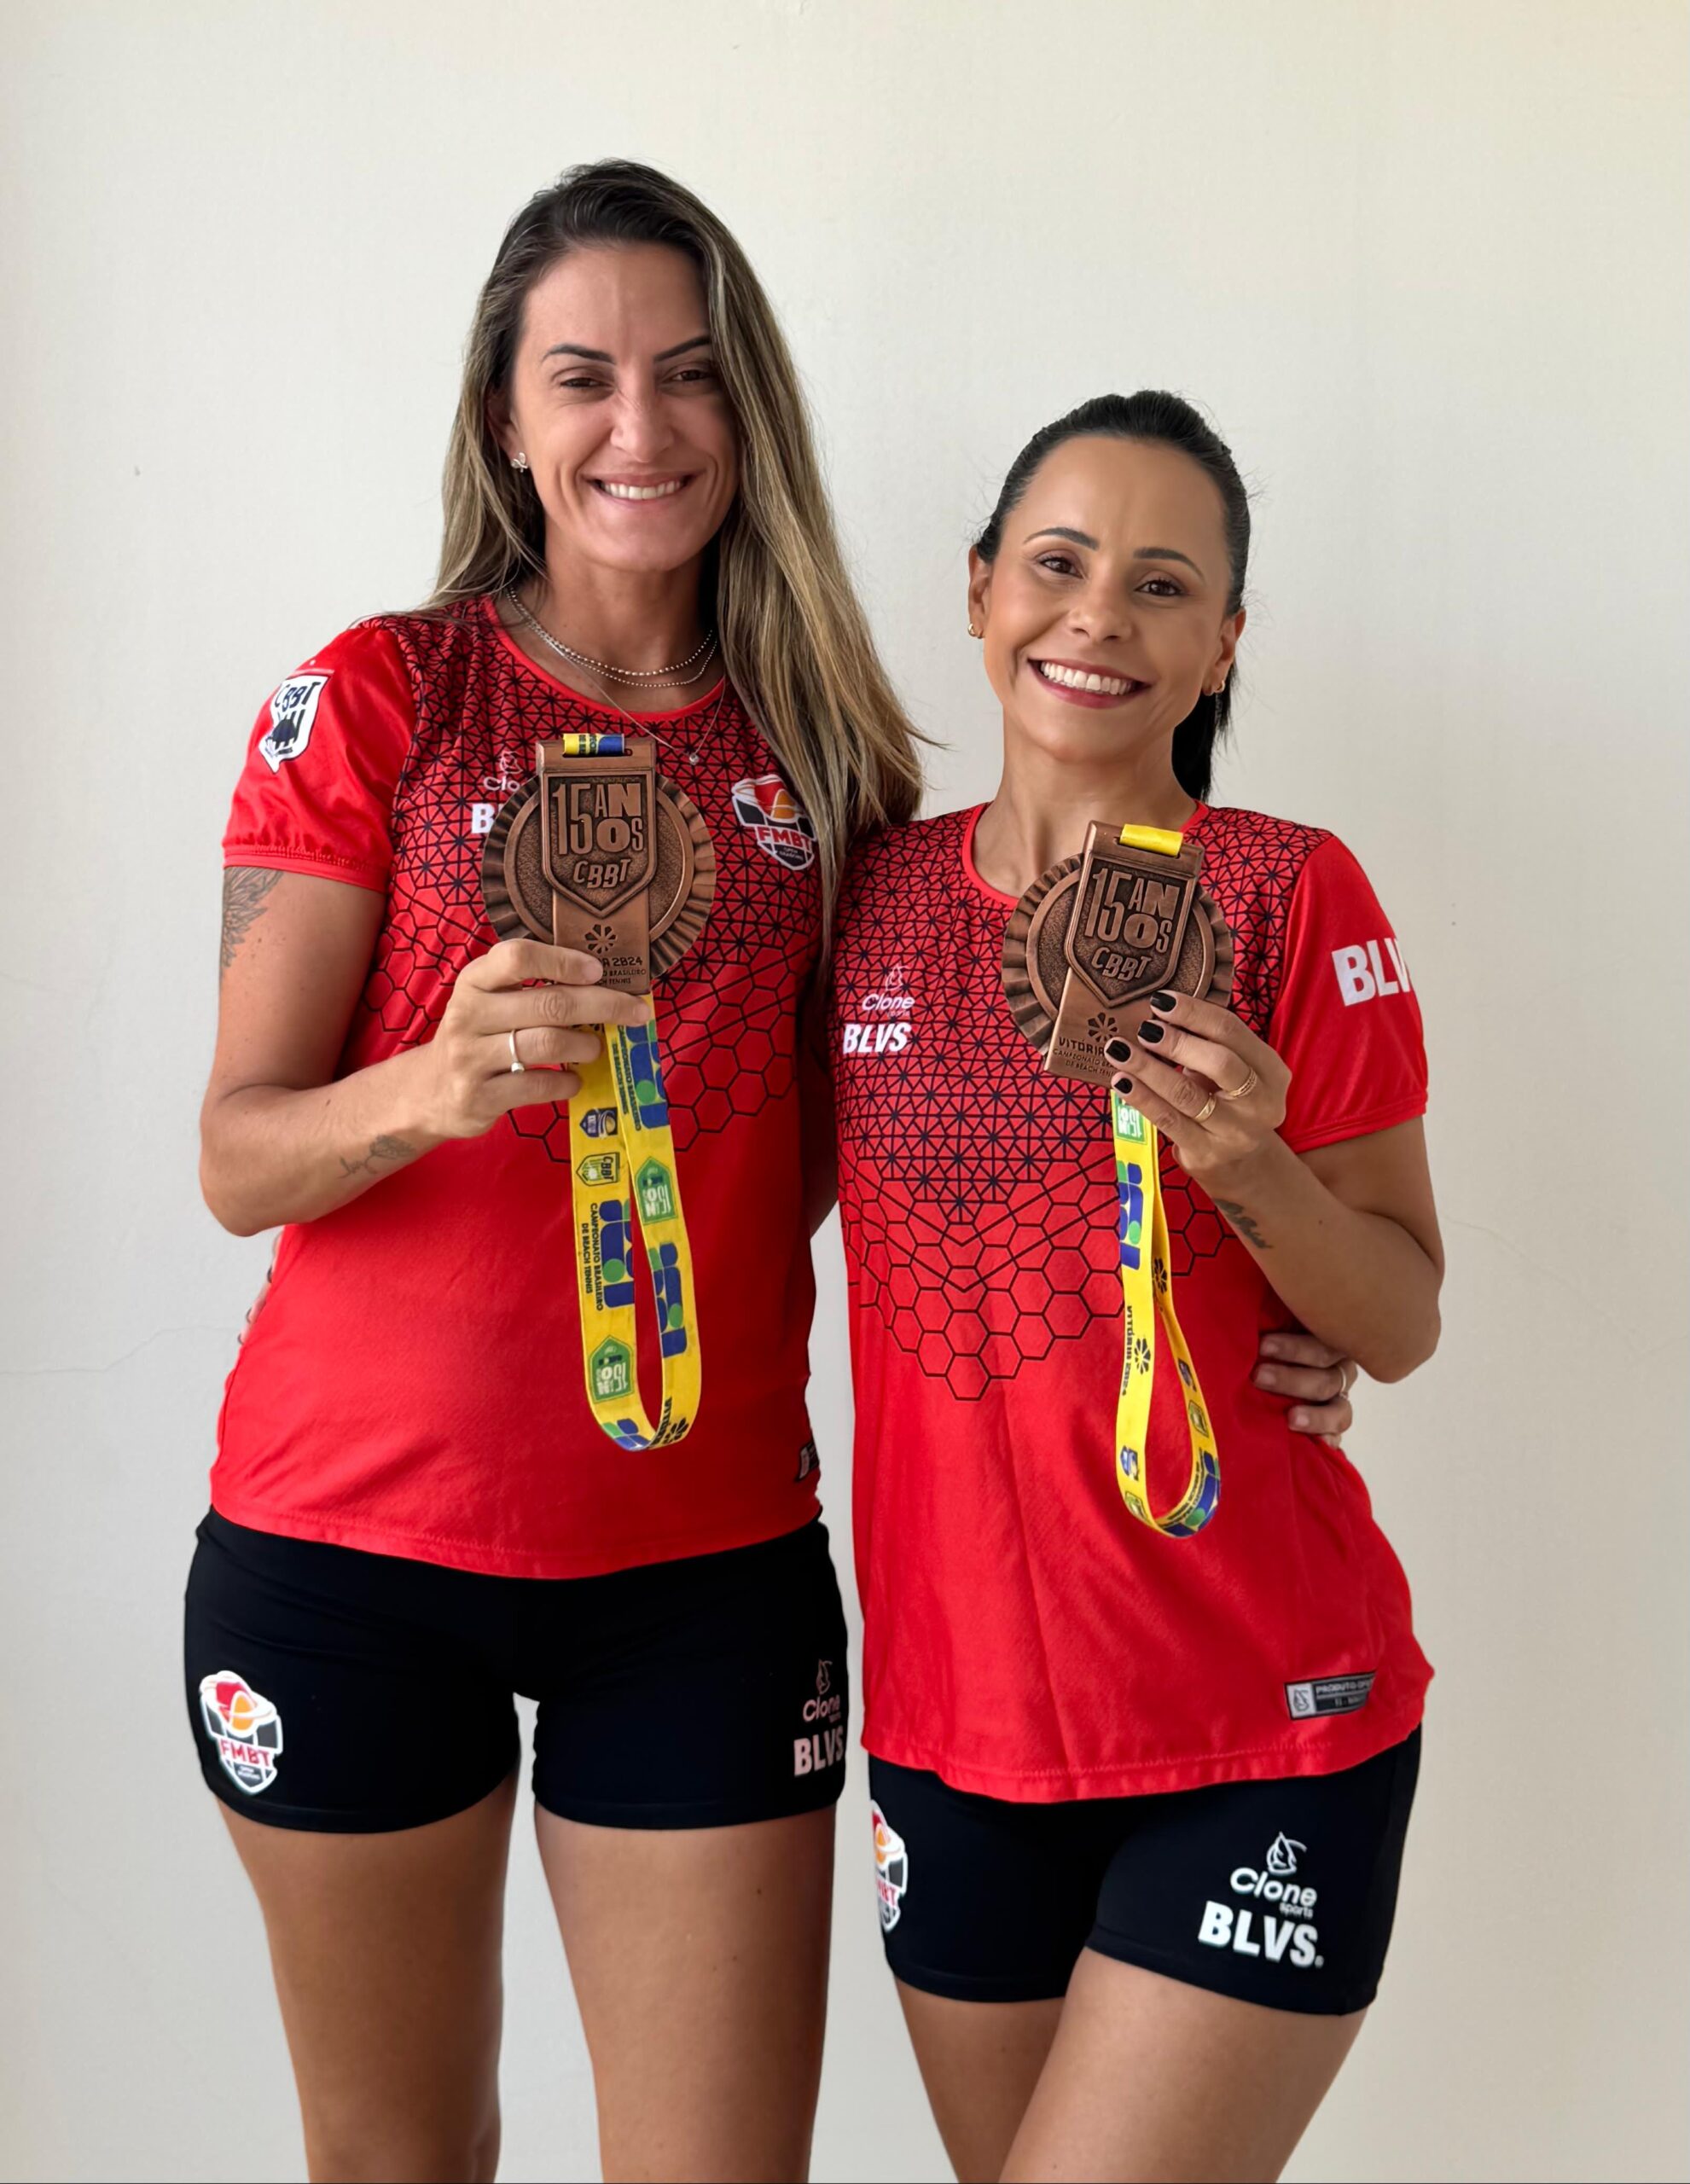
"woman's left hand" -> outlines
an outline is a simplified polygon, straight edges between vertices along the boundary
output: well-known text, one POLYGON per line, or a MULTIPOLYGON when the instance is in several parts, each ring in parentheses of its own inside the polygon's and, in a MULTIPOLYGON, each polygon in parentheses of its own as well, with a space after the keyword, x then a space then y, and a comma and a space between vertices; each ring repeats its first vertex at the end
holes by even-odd
POLYGON ((1182 1168, 1197 1181, 1246 1162, 1271 1140, 1284 1120, 1291 1072, 1277 1054, 1229 1010, 1209 1002, 1162 992, 1151 998, 1131 1038, 1111 1040, 1104 1051, 1115 1069, 1114 1085, 1171 1143, 1182 1168))

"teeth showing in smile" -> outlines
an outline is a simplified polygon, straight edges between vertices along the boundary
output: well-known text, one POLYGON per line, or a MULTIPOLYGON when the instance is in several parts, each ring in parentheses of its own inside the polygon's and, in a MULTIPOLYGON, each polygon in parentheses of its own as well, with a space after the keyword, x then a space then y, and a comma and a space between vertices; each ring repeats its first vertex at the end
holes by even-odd
POLYGON ((595 481, 602 491, 613 497, 627 501, 650 501, 669 497, 679 491, 687 481, 683 479, 676 479, 659 485, 644 486, 627 485, 601 479, 595 481))
POLYGON ((1133 680, 1111 677, 1076 670, 1054 663, 1037 661, 1034 665, 1036 671, 1042 677, 1062 687, 1086 693, 1124 696, 1138 686, 1133 680))

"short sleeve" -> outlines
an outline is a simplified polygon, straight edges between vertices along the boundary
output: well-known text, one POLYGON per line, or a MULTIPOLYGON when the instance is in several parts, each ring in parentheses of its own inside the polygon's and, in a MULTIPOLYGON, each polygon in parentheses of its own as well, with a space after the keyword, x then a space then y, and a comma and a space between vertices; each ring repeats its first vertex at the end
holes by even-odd
POLYGON ((328 877, 385 892, 392 859, 392 822, 395 788, 415 733, 415 710, 409 677, 392 632, 375 624, 360 624, 344 633, 280 684, 259 712, 235 794, 223 845, 225 866, 255 866, 328 877))
POLYGON ((1292 1078, 1281 1136, 1299 1153, 1391 1128, 1424 1114, 1427 1098, 1427 1069, 1420 1012, 1403 950, 1364 872, 1343 842, 1329 836, 1309 857, 1298 880, 1288 915, 1281 989, 1269 1031, 1269 1043, 1290 1067, 1292 1078))

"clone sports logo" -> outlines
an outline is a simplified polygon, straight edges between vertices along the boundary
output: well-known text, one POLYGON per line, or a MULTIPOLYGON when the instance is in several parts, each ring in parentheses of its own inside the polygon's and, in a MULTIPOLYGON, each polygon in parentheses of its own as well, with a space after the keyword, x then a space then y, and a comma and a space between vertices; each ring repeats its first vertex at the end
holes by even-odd
POLYGON ((268 1788, 276 1777, 276 1761, 282 1749, 282 1728, 279 1711, 271 1701, 256 1692, 235 1672, 225 1669, 201 1678, 200 1697, 206 1728, 216 1745, 224 1769, 241 1791, 252 1795, 268 1788))
POLYGON ((814 825, 778 774, 768 774, 736 781, 731 790, 733 809, 740 824, 750 830, 759 848, 781 865, 796 871, 813 865, 817 851, 814 825))
POLYGON ((859 1020, 845 1022, 841 1029, 841 1054, 874 1056, 904 1052, 910 1041, 914 997, 906 989, 905 974, 902 964, 895 964, 876 989, 860 996, 856 1008, 859 1020))
POLYGON ((1317 1899, 1315 1889, 1296 1884, 1297 1854, 1307 1846, 1280 1833, 1268 1849, 1262 1870, 1243 1865, 1234 1869, 1229 1884, 1233 1896, 1247 1900, 1241 1905, 1209 1900, 1205 1904, 1198 1938, 1205 1945, 1304 1969, 1321 1967, 1324 1960, 1318 1953, 1319 1933, 1312 1921, 1317 1899), (1262 1921, 1258 1937, 1252 1929, 1258 1916, 1262 1921), (1271 1903, 1273 1912, 1259 1908, 1271 1903))
POLYGON ((884 1932, 890 1932, 901 1917, 902 1899, 909 1885, 909 1856, 904 1841, 891 1826, 876 1802, 870 1804, 880 1920, 884 1932))
POLYGON ((793 1770, 795 1777, 822 1771, 845 1760, 845 1731, 842 1695, 833 1689, 832 1660, 821 1660, 817 1664, 816 1695, 805 1701, 802 1716, 806 1724, 817 1725, 793 1740, 793 1770))

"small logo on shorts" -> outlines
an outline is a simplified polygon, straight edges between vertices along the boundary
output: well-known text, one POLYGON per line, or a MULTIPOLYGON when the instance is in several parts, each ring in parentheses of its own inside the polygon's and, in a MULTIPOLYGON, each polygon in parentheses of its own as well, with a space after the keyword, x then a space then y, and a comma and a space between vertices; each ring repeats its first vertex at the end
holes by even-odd
POLYGON ((794 1740, 794 1777, 822 1771, 844 1761, 845 1733, 843 1696, 833 1689, 833 1661, 823 1658, 817 1663, 815 1695, 804 1702, 801 1718, 809 1728, 806 1734, 794 1740))
POLYGON ((276 1777, 276 1761, 282 1750, 282 1725, 278 1710, 271 1701, 255 1691, 235 1671, 224 1669, 201 1678, 200 1697, 206 1728, 217 1747, 224 1769, 241 1790, 252 1795, 268 1788, 276 1777))
POLYGON ((1284 1688, 1288 1711, 1292 1719, 1306 1719, 1357 1711, 1367 1704, 1375 1679, 1375 1671, 1324 1677, 1285 1684, 1284 1688))
POLYGON ((889 1933, 899 1921, 903 1898, 909 1885, 909 1857, 903 1839, 891 1827, 877 1803, 870 1803, 880 1919, 883 1931, 889 1933))
POLYGON ((1228 1876, 1231 1895, 1246 1901, 1242 1904, 1209 1900, 1205 1904, 1197 1938, 1202 1945, 1298 1969, 1321 1968, 1325 1960, 1319 1952, 1319 1933, 1313 1921, 1319 1891, 1293 1880, 1298 1871, 1298 1856, 1308 1845, 1280 1832, 1268 1847, 1260 1868, 1241 1864, 1228 1876))

